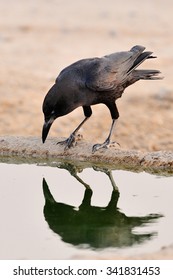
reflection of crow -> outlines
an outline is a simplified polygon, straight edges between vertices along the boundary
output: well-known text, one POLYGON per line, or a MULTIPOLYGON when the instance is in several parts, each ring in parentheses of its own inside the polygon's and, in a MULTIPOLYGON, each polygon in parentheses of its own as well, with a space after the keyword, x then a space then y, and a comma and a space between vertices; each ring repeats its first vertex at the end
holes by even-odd
POLYGON ((91 106, 96 104, 103 103, 108 107, 112 118, 112 123, 108 137, 103 144, 95 144, 93 147, 93 152, 104 147, 108 147, 115 122, 119 117, 119 113, 115 103, 116 99, 120 98, 125 88, 141 79, 146 80, 151 80, 162 79, 157 75, 161 72, 157 70, 136 70, 137 67, 144 61, 149 58, 155 58, 151 56, 152 52, 144 52, 144 46, 134 46, 130 51, 113 53, 100 58, 82 59, 63 69, 57 78, 55 83, 48 92, 43 103, 43 110, 45 121, 42 132, 42 141, 45 142, 51 126, 55 119, 61 116, 63 116, 69 113, 78 107, 82 106, 84 112, 85 118, 73 132, 68 139, 58 143, 65 144, 65 148, 70 148, 75 141, 76 133, 80 128, 92 114, 91 106))
POLYGON ((88 187, 86 188, 83 200, 78 209, 70 205, 64 203, 56 202, 53 197, 50 191, 45 179, 43 179, 43 189, 45 200, 44 213, 45 219, 49 225, 50 228, 61 237, 63 241, 75 245, 86 245, 95 248, 117 247, 130 246, 136 243, 140 243, 152 237, 155 233, 141 234, 137 234, 133 233, 133 229, 136 227, 144 226, 145 224, 154 221, 152 220, 161 217, 157 214, 141 217, 128 217, 117 208, 117 204, 119 196, 119 192, 114 189, 109 203, 106 207, 97 207, 91 205, 92 190, 88 187))

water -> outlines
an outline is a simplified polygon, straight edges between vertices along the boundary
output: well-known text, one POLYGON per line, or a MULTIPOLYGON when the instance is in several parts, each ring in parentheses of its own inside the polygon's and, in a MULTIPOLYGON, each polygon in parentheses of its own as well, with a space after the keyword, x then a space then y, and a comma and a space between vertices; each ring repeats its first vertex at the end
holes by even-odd
POLYGON ((57 167, 39 166, 32 164, 14 164, 0 163, 0 218, 1 224, 0 237, 0 259, 50 259, 93 258, 112 256, 134 255, 156 251, 173 243, 173 228, 172 224, 173 216, 172 206, 173 188, 173 177, 156 176, 144 172, 138 173, 120 170, 111 170, 95 168, 80 169, 70 164, 59 163, 57 167))

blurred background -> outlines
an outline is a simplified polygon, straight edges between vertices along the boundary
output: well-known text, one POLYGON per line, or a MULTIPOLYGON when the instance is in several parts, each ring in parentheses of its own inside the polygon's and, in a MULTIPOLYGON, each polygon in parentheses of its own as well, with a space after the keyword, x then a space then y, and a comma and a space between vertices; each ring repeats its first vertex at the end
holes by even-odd
MULTIPOLYGON (((41 132, 43 123, 42 104, 44 97, 61 70, 68 65, 82 58, 101 56, 115 52, 129 49, 134 45, 139 44, 145 46, 149 51, 153 51, 157 58, 144 63, 143 68, 158 69, 163 73, 164 80, 158 81, 140 81, 127 89, 121 99, 117 100, 120 116, 113 138, 120 143, 122 148, 128 149, 153 150, 173 150, 173 84, 172 80, 173 56, 173 2, 169 0, 147 0, 143 1, 133 0, 129 1, 107 0, 103 1, 99 0, 36 0, 0 0, 0 131, 0 135, 12 135, 35 136, 41 137, 41 132)), ((93 142, 102 141, 107 137, 111 122, 110 113, 104 105, 93 106, 93 114, 91 118, 81 131, 85 140, 93 142)), ((82 108, 78 108, 70 114, 55 121, 48 136, 67 137, 70 133, 83 118, 82 108)))

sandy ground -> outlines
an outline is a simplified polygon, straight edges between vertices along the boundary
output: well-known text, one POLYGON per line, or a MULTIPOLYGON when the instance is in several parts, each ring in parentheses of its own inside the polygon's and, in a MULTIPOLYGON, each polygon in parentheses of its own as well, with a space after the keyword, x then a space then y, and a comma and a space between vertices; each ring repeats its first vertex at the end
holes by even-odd
MULTIPOLYGON (((122 2, 114 0, 101 1, 97 0, 91 1, 71 0, 41 0, 35 1, 8 0, 0 2, 0 52, 1 56, 0 71, 0 114, 1 118, 0 135, 7 135, 40 136, 43 122, 42 107, 43 98, 59 73, 64 67, 79 59, 96 56, 102 56, 113 52, 130 49, 132 45, 139 44, 143 45, 150 50, 159 58, 145 62, 143 67, 161 70, 165 79, 160 81, 140 81, 126 90, 122 98, 117 101, 120 117, 113 137, 124 149, 138 149, 143 151, 164 150, 173 150, 172 132, 173 115, 172 111, 173 93, 172 73, 173 63, 173 56, 172 52, 173 44, 173 20, 172 15, 173 1, 167 0, 166 5, 164 1, 158 0, 140 2, 136 0, 122 2)), ((93 106, 93 116, 80 131, 86 141, 103 142, 107 136, 111 122, 109 111, 104 105, 93 106)), ((51 129, 50 136, 67 137, 71 131, 83 118, 83 113, 81 107, 68 115, 56 121, 51 129)))
MULTIPOLYGON (((147 50, 153 51, 158 58, 146 62, 142 67, 150 69, 159 69, 165 78, 160 81, 141 81, 127 89, 121 99, 117 100, 120 116, 113 138, 120 143, 123 149, 135 149, 143 151, 173 150, 173 130, 172 126, 173 120, 173 83, 172 79, 173 65, 173 19, 172 15, 173 1, 153 0, 140 1, 136 0, 127 1, 109 0, 104 1, 94 0, 48 0, 28 0, 0 0, 0 6, 0 115, 1 119, 0 130, 0 135, 36 136, 40 137, 43 123, 42 104, 45 95, 60 71, 68 65, 79 59, 103 55, 122 50, 128 50, 134 45, 138 44, 146 46, 147 50)), ((103 142, 107 136, 111 122, 109 111, 104 105, 93 106, 93 115, 86 125, 82 128, 81 132, 87 141, 96 142, 103 142)), ((72 130, 83 118, 82 108, 79 108, 68 115, 56 121, 51 128, 50 136, 67 137, 72 130)), ((162 253, 153 258, 164 258, 162 253)), ((172 249, 168 258, 172 258, 172 249)))

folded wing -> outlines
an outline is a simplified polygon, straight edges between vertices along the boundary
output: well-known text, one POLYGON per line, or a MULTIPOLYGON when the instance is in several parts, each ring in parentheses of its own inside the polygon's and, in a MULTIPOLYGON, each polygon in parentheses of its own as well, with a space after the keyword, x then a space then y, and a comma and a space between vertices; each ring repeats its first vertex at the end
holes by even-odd
POLYGON ((154 58, 154 56, 151 56, 152 52, 144 52, 145 48, 137 45, 133 47, 130 51, 124 52, 119 52, 108 55, 98 59, 98 58, 94 61, 92 61, 93 65, 91 69, 90 73, 87 74, 86 82, 86 86, 90 89, 94 91, 108 91, 115 90, 117 86, 118 86, 124 83, 128 80, 130 74, 144 61, 148 58, 154 58))

